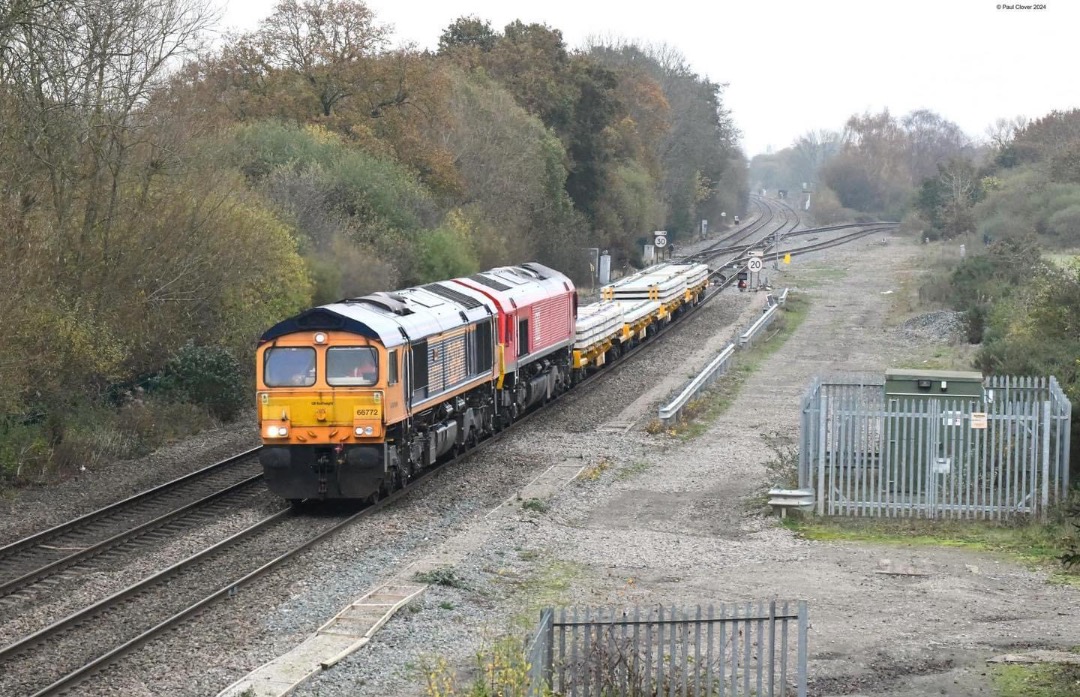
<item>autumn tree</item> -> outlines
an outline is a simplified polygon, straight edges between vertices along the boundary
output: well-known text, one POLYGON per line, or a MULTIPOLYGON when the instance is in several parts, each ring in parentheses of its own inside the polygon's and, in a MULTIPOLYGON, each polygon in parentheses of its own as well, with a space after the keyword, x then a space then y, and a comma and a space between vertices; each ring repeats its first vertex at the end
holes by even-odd
POLYGON ((792 169, 796 182, 814 185, 819 181, 821 168, 841 151, 843 142, 840 132, 821 129, 807 132, 797 138, 791 148, 792 169))
POLYGON ((446 58, 465 70, 471 70, 483 64, 485 59, 484 54, 489 54, 498 43, 500 36, 490 23, 475 16, 463 16, 451 23, 441 34, 438 44, 438 55, 446 58))
POLYGON ((955 159, 944 165, 938 165, 938 176, 924 180, 916 196, 916 207, 930 224, 934 237, 952 238, 975 231, 974 205, 985 195, 979 177, 973 163, 964 159, 955 159))
POLYGON ((907 167, 913 185, 936 174, 940 165, 969 153, 971 146, 971 140, 956 124, 929 110, 921 109, 909 113, 899 121, 906 137, 905 151, 907 155, 907 167))
POLYGON ((366 85, 366 62, 386 45, 388 30, 376 24, 373 13, 364 3, 350 0, 280 0, 270 16, 263 20, 255 36, 267 67, 295 77, 295 86, 311 95, 322 116, 329 117, 340 103, 362 91, 366 85))
POLYGON ((117 253, 109 238, 128 176, 139 176, 132 172, 134 151, 142 145, 148 119, 140 110, 165 77, 167 66, 195 50, 199 36, 212 19, 202 0, 113 0, 109 2, 70 1, 36 4, 21 2, 13 19, 8 19, 7 38, 0 71, 9 98, 13 127, 31 176, 43 184, 48 196, 34 198, 38 205, 47 205, 58 230, 77 233, 67 246, 75 258, 75 267, 88 247, 99 246, 107 256, 117 253))

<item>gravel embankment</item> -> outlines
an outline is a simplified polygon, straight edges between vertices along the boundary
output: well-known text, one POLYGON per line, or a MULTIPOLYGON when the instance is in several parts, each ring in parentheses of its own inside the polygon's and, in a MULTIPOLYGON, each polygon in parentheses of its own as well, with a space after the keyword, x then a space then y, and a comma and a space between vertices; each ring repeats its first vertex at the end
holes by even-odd
POLYGON ((967 323, 963 312, 943 310, 918 315, 900 324, 900 331, 915 340, 931 341, 947 343, 956 343, 966 340, 967 323))

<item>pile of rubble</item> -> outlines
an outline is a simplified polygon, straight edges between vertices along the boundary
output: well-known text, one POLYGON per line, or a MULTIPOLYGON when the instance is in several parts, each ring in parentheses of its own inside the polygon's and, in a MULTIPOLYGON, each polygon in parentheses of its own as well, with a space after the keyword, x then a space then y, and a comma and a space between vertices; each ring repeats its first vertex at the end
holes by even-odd
POLYGON ((909 337, 915 339, 949 343, 960 341, 966 341, 967 331, 967 323, 963 312, 948 310, 942 310, 928 313, 911 318, 900 325, 900 331, 909 337))

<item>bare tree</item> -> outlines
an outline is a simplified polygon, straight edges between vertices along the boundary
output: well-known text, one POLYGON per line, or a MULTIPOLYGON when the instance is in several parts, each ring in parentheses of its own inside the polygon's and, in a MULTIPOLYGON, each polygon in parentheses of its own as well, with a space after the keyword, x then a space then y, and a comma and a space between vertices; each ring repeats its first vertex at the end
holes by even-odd
POLYGON ((0 84, 13 98, 13 107, 26 164, 34 169, 51 195, 52 211, 59 231, 79 230, 74 250, 77 260, 94 243, 106 260, 110 255, 110 229, 115 218, 132 148, 139 146, 145 120, 141 110, 172 67, 196 49, 201 34, 213 19, 206 0, 63 0, 30 4, 29 0, 18 0, 24 8, 7 30, 7 45, 0 59, 0 84))
POLYGON ((1018 133, 1022 132, 1028 124, 1028 118, 1020 115, 1010 119, 1004 118, 999 118, 986 128, 986 134, 992 148, 998 152, 1005 150, 1014 140, 1018 133))
POLYGON ((912 183, 917 183, 936 174, 938 165, 959 156, 971 146, 970 140, 956 124, 931 111, 923 109, 911 112, 900 121, 908 141, 907 154, 912 183))
POLYGON ((792 147, 792 156, 795 173, 803 183, 817 183, 819 176, 819 172, 826 162, 839 153, 842 148, 841 134, 836 131, 822 129, 809 131, 797 138, 792 147))

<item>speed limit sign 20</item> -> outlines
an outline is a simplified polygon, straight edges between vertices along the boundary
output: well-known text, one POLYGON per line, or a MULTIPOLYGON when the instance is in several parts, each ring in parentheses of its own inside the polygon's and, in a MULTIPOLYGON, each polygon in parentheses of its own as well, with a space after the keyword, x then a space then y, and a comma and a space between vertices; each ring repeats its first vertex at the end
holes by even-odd
POLYGON ((761 258, 754 257, 749 259, 747 265, 748 270, 752 272, 760 272, 763 267, 763 263, 761 258))

